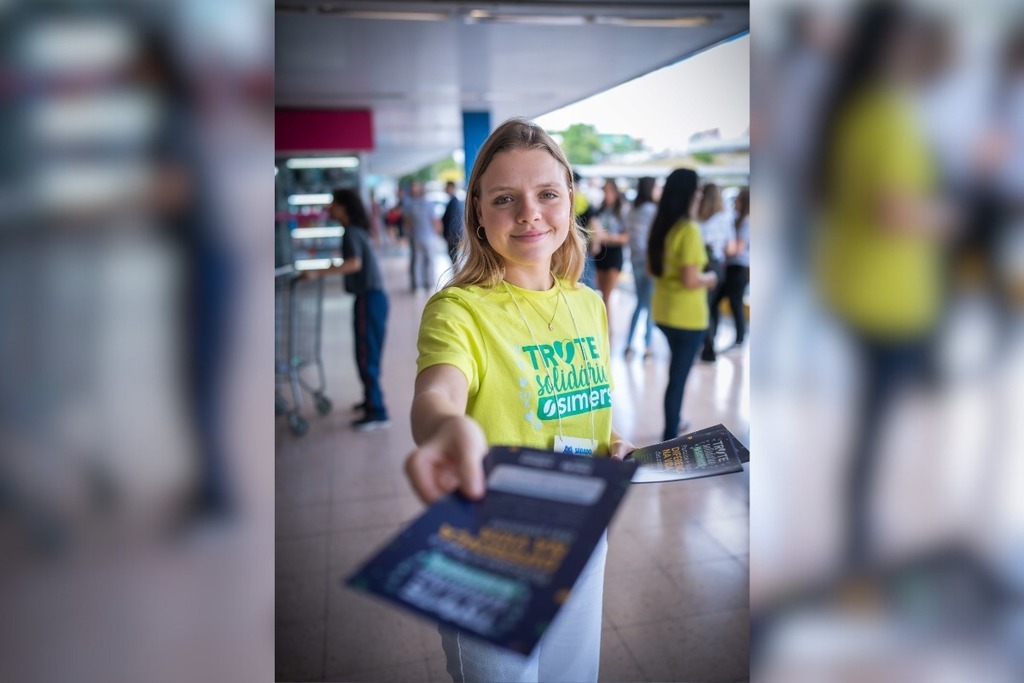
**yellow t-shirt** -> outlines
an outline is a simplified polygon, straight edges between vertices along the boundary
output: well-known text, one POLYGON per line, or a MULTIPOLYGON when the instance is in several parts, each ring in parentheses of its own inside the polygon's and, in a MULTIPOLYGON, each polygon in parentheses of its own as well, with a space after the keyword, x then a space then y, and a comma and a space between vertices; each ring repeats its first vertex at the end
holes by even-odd
POLYGON ((830 200, 824 211, 824 224, 818 254, 818 277, 826 301, 841 317, 863 331, 882 336, 898 337, 926 333, 935 323, 939 314, 940 276, 939 246, 933 238, 917 235, 893 235, 879 226, 876 218, 880 197, 888 191, 924 197, 932 192, 933 176, 927 147, 908 101, 900 92, 876 88, 858 97, 838 123, 830 155, 830 200))
POLYGON ((697 224, 683 218, 670 229, 665 242, 662 275, 655 278, 651 304, 652 319, 658 324, 679 329, 694 330, 706 329, 710 323, 706 288, 691 289, 684 286, 681 279, 681 268, 685 265, 696 265, 700 272, 708 262, 706 250, 697 224))
POLYGON ((554 312, 559 288, 538 292, 502 284, 492 289, 477 286, 449 287, 435 294, 426 304, 419 329, 417 372, 441 363, 457 367, 466 377, 469 390, 467 413, 481 425, 490 445, 508 445, 553 450, 555 436, 559 434, 559 408, 563 436, 597 440, 596 455, 607 455, 611 432, 611 391, 610 350, 606 313, 600 295, 586 287, 573 288, 564 280, 559 281, 565 297, 554 312), (553 332, 547 323, 554 313, 553 332))

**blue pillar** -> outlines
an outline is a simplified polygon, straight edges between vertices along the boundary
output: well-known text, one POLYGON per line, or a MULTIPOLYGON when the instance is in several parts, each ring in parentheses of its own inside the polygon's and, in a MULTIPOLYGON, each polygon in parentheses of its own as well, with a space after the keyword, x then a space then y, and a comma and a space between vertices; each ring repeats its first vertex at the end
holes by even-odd
POLYGON ((468 187, 469 178, 478 153, 491 131, 490 122, 490 112, 484 111, 473 112, 469 111, 463 111, 463 137, 465 158, 464 162, 466 183, 468 187))

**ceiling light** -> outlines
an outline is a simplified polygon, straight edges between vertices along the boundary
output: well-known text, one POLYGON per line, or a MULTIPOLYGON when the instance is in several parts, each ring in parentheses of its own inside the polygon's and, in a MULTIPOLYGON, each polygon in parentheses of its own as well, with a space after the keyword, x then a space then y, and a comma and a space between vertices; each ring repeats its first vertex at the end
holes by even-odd
POLYGON ((593 21, 592 17, 580 15, 565 15, 543 14, 530 15, 526 14, 496 14, 483 10, 473 10, 467 14, 465 19, 466 23, 504 23, 531 25, 576 26, 585 25, 593 21))
POLYGON ((294 269, 297 271, 322 270, 328 269, 334 266, 339 266, 344 262, 339 258, 321 258, 317 259, 308 259, 296 260, 294 263, 294 269))
POLYGON ((451 14, 439 12, 380 11, 347 9, 322 6, 317 9, 322 14, 338 15, 353 19, 378 20, 421 21, 441 21, 453 19, 451 14))
POLYGON ((596 24, 641 28, 688 28, 704 26, 712 22, 712 18, 704 15, 696 16, 653 18, 612 16, 598 16, 594 19, 596 24))
POLYGON ((293 158, 286 161, 286 167, 290 169, 307 169, 330 168, 356 168, 359 164, 358 157, 346 156, 344 157, 323 157, 293 158))
POLYGON ((292 238, 297 239, 337 238, 342 237, 344 230, 340 227, 315 227, 313 228, 296 228, 291 231, 292 238))
POLYGON ((326 205, 332 203, 333 199, 333 195, 328 192, 323 194, 296 194, 288 196, 288 203, 296 206, 303 205, 326 205))

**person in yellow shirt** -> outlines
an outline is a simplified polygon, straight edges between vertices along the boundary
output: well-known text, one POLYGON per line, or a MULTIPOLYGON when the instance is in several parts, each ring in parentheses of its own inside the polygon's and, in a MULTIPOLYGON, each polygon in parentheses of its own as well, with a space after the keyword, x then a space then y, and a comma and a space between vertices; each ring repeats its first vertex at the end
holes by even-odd
POLYGON ((674 438, 690 426, 686 421, 680 422, 686 381, 709 325, 708 290, 716 286, 718 279, 714 272, 702 272, 708 260, 699 225, 693 220, 700 198, 697 173, 693 170, 682 168, 673 171, 667 178, 652 226, 648 244, 648 266, 655 279, 651 305, 652 318, 667 339, 671 353, 668 382, 664 399, 664 441, 674 438))
POLYGON ((929 73, 926 19, 898 2, 871 2, 858 11, 846 53, 840 63, 833 92, 826 104, 814 178, 822 225, 817 247, 817 275, 822 298, 855 342, 859 363, 856 374, 862 383, 857 401, 847 480, 845 562, 856 570, 871 563, 873 551, 868 509, 878 460, 879 436, 905 384, 922 375, 931 339, 942 312, 941 266, 944 240, 951 232, 956 215, 936 195, 936 168, 914 106, 914 93, 929 73))
MULTIPOLYGON (((573 172, 560 148, 539 126, 521 119, 510 119, 498 127, 482 146, 467 184, 465 228, 454 279, 426 303, 419 329, 417 371, 411 415, 415 448, 406 459, 406 472, 418 496, 427 504, 457 490, 473 500, 483 496, 485 484, 482 461, 491 445, 509 445, 622 459, 636 448, 612 430, 610 348, 604 304, 596 292, 578 284, 585 260, 585 240, 574 218, 573 172)), ((504 681, 597 681, 600 650, 603 580, 607 542, 602 538, 557 619, 528 658, 446 628, 440 629, 449 672, 455 681, 483 680, 504 681)))

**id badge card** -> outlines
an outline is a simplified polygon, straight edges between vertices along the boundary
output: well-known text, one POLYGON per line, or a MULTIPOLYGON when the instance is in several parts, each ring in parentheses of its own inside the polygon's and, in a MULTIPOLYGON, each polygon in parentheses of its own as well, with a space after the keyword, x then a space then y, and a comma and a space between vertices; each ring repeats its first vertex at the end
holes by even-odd
POLYGON ((554 451, 558 453, 586 456, 593 456, 597 448, 598 444, 597 440, 565 436, 565 437, 556 435, 554 439, 554 451))

